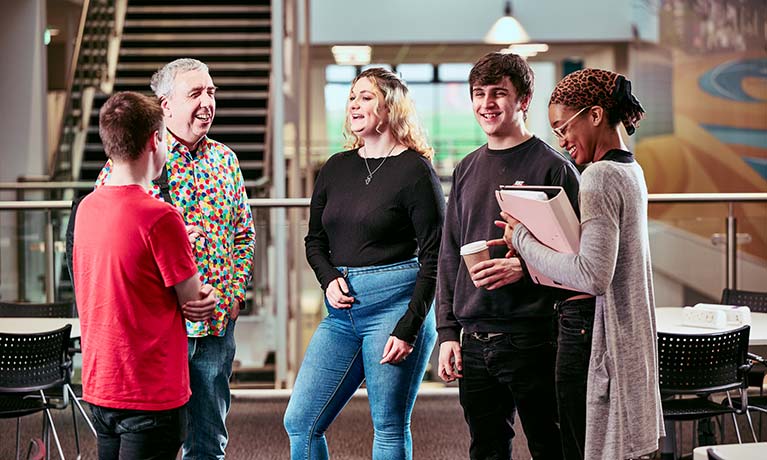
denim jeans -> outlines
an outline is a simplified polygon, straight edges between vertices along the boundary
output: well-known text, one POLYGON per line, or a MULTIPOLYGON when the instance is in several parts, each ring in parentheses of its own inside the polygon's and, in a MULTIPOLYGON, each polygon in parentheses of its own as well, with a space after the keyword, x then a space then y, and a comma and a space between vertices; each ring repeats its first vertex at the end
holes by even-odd
POLYGON ((557 302, 557 308, 559 320, 558 347, 556 362, 556 377, 557 399, 564 456, 566 460, 584 460, 586 421, 586 402, 587 380, 591 348, 595 306, 595 298, 557 302))
POLYGON ((379 364, 385 345, 398 321, 406 311, 413 292, 419 266, 416 260, 381 266, 352 268, 338 267, 346 279, 355 301, 350 309, 335 309, 326 302, 328 314, 318 326, 306 351, 284 418, 285 428, 290 438, 292 460, 329 458, 325 432, 352 396, 364 379, 366 383, 374 431, 372 460, 407 460, 412 458, 412 440, 410 430, 410 418, 420 384, 436 339, 436 329, 433 308, 429 312, 420 330, 412 353, 403 361, 397 364, 379 364))
POLYGON ((228 436, 225 424, 225 420, 230 408, 230 394, 229 383, 235 351, 235 321, 229 320, 224 336, 188 337, 188 352, 190 371, 190 385, 192 393, 189 403, 189 415, 187 435, 182 448, 183 460, 224 459, 228 436))
POLYGON ((159 411, 127 410, 107 408, 91 404, 92 418, 97 434, 98 459, 103 460, 136 460, 140 459, 153 460, 174 460, 184 438, 187 420, 187 406, 182 406, 175 409, 159 411))
POLYGON ((469 454, 472 460, 511 460, 514 416, 517 409, 528 443, 528 447, 534 460, 562 459, 559 430, 556 421, 556 409, 554 379, 555 340, 553 319, 516 320, 518 331, 489 338, 478 338, 472 334, 464 334, 462 341, 463 378, 459 379, 460 400, 471 437, 469 454))

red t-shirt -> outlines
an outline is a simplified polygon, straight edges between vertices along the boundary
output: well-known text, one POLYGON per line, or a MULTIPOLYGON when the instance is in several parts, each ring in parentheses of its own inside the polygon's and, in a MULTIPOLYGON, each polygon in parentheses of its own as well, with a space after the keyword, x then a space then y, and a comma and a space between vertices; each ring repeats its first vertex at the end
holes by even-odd
POLYGON ((78 311, 80 316, 83 363, 83 398, 88 402, 108 408, 142 410, 166 410, 179 407, 187 402, 190 396, 186 330, 173 286, 198 273, 181 215, 173 207, 150 196, 140 185, 101 187, 86 197, 78 207, 75 226, 73 256, 73 272, 78 311))

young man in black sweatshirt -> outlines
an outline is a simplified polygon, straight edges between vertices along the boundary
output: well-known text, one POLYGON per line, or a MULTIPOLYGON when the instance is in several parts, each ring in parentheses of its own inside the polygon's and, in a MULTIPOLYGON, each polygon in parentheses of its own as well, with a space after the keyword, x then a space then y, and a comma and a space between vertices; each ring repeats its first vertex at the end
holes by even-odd
POLYGON ((533 91, 534 74, 523 58, 513 54, 490 53, 475 63, 469 78, 474 114, 487 137, 487 143, 463 159, 454 169, 452 193, 449 198, 438 265, 437 324, 440 345, 439 374, 446 383, 459 378, 460 399, 471 435, 470 459, 511 459, 514 414, 518 410, 533 459, 562 459, 557 422, 554 381, 555 356, 554 303, 562 294, 557 290, 534 284, 505 254, 505 248, 491 247, 489 259, 467 268, 460 255, 460 247, 470 242, 500 238, 502 231, 493 224, 500 212, 493 193, 501 185, 562 185, 577 213, 579 174, 570 161, 531 133, 524 124, 533 91))

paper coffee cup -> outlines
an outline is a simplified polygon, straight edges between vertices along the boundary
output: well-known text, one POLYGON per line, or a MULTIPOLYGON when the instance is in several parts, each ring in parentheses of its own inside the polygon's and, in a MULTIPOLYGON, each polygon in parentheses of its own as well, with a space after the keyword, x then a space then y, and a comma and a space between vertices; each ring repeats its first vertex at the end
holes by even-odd
POLYGON ((482 261, 490 259, 489 251, 486 240, 480 240, 461 246, 460 253, 464 260, 466 267, 470 268, 482 261))

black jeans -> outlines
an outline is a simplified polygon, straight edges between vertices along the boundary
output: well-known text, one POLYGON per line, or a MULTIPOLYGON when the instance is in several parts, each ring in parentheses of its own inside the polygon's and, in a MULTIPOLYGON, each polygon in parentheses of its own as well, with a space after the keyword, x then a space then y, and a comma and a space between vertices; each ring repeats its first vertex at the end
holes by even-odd
POLYGON ((556 306, 559 319, 558 344, 556 362, 556 378, 557 400, 564 457, 567 460, 584 460, 586 421, 586 398, 588 370, 590 357, 594 317, 595 298, 558 302, 556 306))
POLYGON ((187 409, 186 405, 171 410, 155 411, 112 409, 91 404, 94 426, 97 432, 98 456, 99 460, 131 460, 135 459, 174 460, 186 434, 187 418, 187 409))
POLYGON ((554 378, 554 366, 555 352, 553 320, 529 320, 517 333, 505 333, 499 336, 486 339, 478 338, 470 334, 464 334, 462 343, 463 377, 459 383, 461 403, 471 436, 470 455, 471 460, 511 460, 514 415, 517 409, 527 438, 529 450, 535 460, 561 459, 562 455, 556 417, 554 378))

